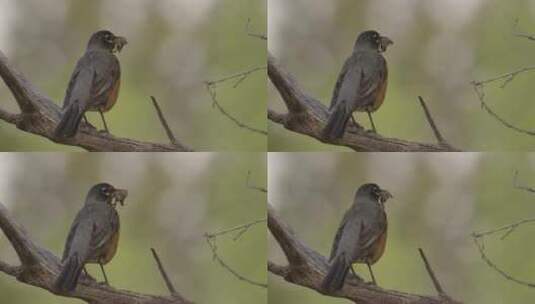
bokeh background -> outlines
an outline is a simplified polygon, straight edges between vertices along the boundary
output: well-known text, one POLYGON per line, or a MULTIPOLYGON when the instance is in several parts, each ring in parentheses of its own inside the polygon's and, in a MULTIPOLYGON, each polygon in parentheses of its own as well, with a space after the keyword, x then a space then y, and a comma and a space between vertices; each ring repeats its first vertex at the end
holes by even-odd
MULTIPOLYGON (((128 189, 129 195, 123 207, 118 206, 121 222, 121 237, 117 254, 105 268, 112 287, 147 293, 169 295, 150 251, 151 246, 156 248, 177 290, 186 297, 198 303, 265 303, 267 291, 239 280, 212 259, 212 252, 202 235, 265 218, 265 194, 248 188, 246 184, 247 172, 251 170, 251 183, 266 186, 266 155, 257 153, 229 154, 222 153, 140 154, 92 154, 86 153, 56 154, 7 154, 0 154, 0 202, 6 205, 15 219, 23 226, 38 244, 61 256, 68 230, 90 187, 98 182, 107 181, 116 186, 128 189)), ((237 241, 233 241, 234 233, 217 238, 218 254, 240 274, 260 282, 266 282, 266 230, 264 222, 253 227, 237 241)), ((0 298, 3 303, 82 303, 82 301, 55 296, 45 290, 19 283, 12 277, 0 273, 0 298)), ((3 233, 0 233, 0 259, 14 265, 19 265, 17 256, 3 233)), ((88 271, 99 281, 103 279, 98 267, 90 264, 88 271)))
MULTIPOLYGON (((152 141, 169 142, 148 97, 153 95, 157 98, 175 135, 185 143, 200 151, 225 151, 229 150, 262 151, 266 148, 266 137, 238 127, 215 109, 203 82, 217 79, 258 66, 265 66, 266 41, 247 36, 246 25, 249 18, 251 31, 266 33, 266 5, 264 1, 236 0, 151 0, 83 1, 55 0, 44 2, 39 0, 0 0, 0 50, 6 54, 12 64, 40 89, 58 103, 62 103, 68 81, 77 60, 83 53, 91 33, 104 27, 127 38, 129 43, 118 56, 122 67, 121 90, 118 103, 106 116, 110 129, 114 135, 152 141)), ((260 129, 266 129, 266 73, 262 70, 251 75, 235 89, 231 81, 220 85, 217 91, 219 101, 226 110, 242 122, 260 129)), ((0 151, 78 150, 53 143, 45 139, 18 131, 15 127, 2 121, 0 125, 0 151)), ((11 94, 2 81, 0 88, 2 107, 14 111, 18 110, 11 94)), ((88 118, 98 127, 102 126, 98 114, 91 113, 88 118)))
MULTIPOLYGON (((451 296, 466 303, 531 303, 535 297, 533 289, 518 285, 506 280, 484 263, 470 235, 473 231, 482 231, 532 217, 535 212, 535 194, 513 188, 514 171, 519 169, 518 182, 524 185, 535 186, 535 155, 511 153, 502 154, 454 153, 435 154, 343 153, 334 154, 322 153, 270 153, 268 171, 269 201, 278 211, 282 219, 288 223, 303 242, 324 255, 329 255, 332 242, 340 221, 352 202, 356 188, 366 182, 375 182, 392 193, 394 197, 386 205, 389 222, 387 247, 384 255, 374 266, 374 272, 380 287, 421 294, 436 294, 417 249, 422 247, 445 291, 451 296)), ((500 233, 485 240, 487 254, 499 267, 525 281, 535 282, 533 226, 528 224, 518 228, 503 241, 500 233)), ((270 303, 347 303, 347 300, 326 297, 309 289, 290 284, 277 276, 269 274, 270 289, 268 297, 270 303)), ((269 235, 268 258, 283 265, 287 262, 275 240, 269 235)), ((369 280, 368 272, 365 266, 358 266, 355 270, 369 280)))
MULTIPOLYGON (((389 85, 385 102, 374 116, 379 133, 389 137, 431 142, 435 141, 417 99, 418 94, 424 97, 441 131, 451 144, 468 151, 522 151, 535 149, 535 139, 507 129, 481 109, 479 101, 469 82, 488 78, 534 64, 535 42, 512 36, 515 19, 519 20, 518 31, 535 33, 535 1, 463 0, 418 1, 408 0, 361 1, 345 0, 292 0, 268 0, 269 50, 296 78, 304 90, 328 104, 339 72, 346 58, 350 55, 358 33, 367 29, 375 29, 394 40, 394 45, 389 48, 385 55, 389 65, 389 85)), ((504 89, 500 88, 501 82, 487 88, 487 100, 496 112, 515 125, 527 129, 535 129, 532 117, 535 113, 531 96, 534 75, 528 73, 519 76, 504 89)), ((311 138, 290 132, 277 124, 269 123, 269 151, 348 150, 343 148, 323 144, 311 138)), ((267 106, 280 111, 286 110, 276 90, 269 84, 267 106)), ((366 114, 356 114, 358 121, 369 127, 366 114)))

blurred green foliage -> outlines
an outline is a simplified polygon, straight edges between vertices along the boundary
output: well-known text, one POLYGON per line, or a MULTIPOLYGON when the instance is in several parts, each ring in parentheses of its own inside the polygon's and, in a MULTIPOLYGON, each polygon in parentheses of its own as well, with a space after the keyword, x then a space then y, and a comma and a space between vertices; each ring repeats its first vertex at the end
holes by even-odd
MULTIPOLYGON (((384 255, 374 266, 374 273, 380 286, 384 288, 420 294, 436 295, 435 290, 416 249, 423 248, 444 289, 451 296, 466 303, 530 303, 534 300, 533 290, 507 280, 485 264, 471 238, 471 232, 488 230, 534 216, 534 194, 513 188, 514 170, 519 169, 518 183, 529 186, 535 185, 535 159, 533 155, 522 153, 447 153, 441 154, 431 153, 269 153, 269 201, 305 244, 325 255, 329 254, 334 235, 345 212, 351 204, 357 187, 366 182, 376 182, 395 196, 386 205, 389 222, 387 247, 384 255)), ((535 265, 532 261, 535 245, 532 241, 533 224, 519 227, 505 239, 499 234, 485 238, 486 254, 500 267, 517 278, 527 281, 535 282, 535 265)), ((347 301, 324 296, 312 290, 287 283, 279 277, 270 274, 269 281, 270 286, 268 298, 270 303, 347 303, 347 301)), ((285 257, 275 240, 269 236, 268 259, 281 264, 286 264, 285 257)), ((359 266, 355 270, 369 281, 369 275, 366 266, 359 266)))
MULTIPOLYGON (((265 64, 266 41, 247 36, 246 26, 249 19, 251 28, 261 33, 266 31, 266 4, 262 1, 234 0, 163 0, 77 1, 59 0, 49 1, 46 6, 38 0, 4 2, 2 13, 7 26, 4 30, 6 39, 0 41, 0 48, 15 66, 34 84, 59 104, 63 101, 66 86, 77 59, 82 55, 91 33, 103 27, 128 38, 129 43, 118 56, 122 67, 121 91, 117 105, 106 116, 113 135, 144 140, 167 142, 166 136, 149 98, 152 94, 157 98, 176 136, 187 144, 200 151, 266 151, 266 137, 238 127, 214 107, 204 83, 265 64)), ((217 89, 218 100, 226 110, 242 122, 261 129, 266 129, 265 105, 266 81, 265 72, 260 71, 251 75, 235 89, 231 81, 219 85, 217 89)), ((0 121, 0 151, 76 151, 80 149, 58 145, 40 137, 21 132, 11 125, 0 121)), ((18 113, 16 105, 6 86, 2 83, 0 90, 3 107, 18 113)), ((101 123, 98 114, 89 114, 89 120, 100 129, 101 123)))
MULTIPOLYGON (((367 29, 375 29, 393 39, 394 43, 385 54, 389 69, 389 82, 387 95, 384 104, 373 116, 380 135, 416 141, 435 142, 417 99, 419 95, 424 97, 437 124, 448 141, 455 146, 466 151, 524 151, 533 149, 533 138, 506 128, 480 108, 479 100, 470 82, 489 78, 533 64, 534 42, 512 35, 515 19, 519 20, 518 31, 535 33, 535 1, 472 0, 468 1, 416 1, 408 0, 362 1, 340 0, 326 2, 319 0, 270 0, 268 9, 271 16, 269 24, 269 49, 285 68, 293 74, 302 88, 313 96, 329 105, 334 85, 345 59, 349 56, 358 33, 367 29)), ((486 87, 487 103, 500 115, 513 124, 526 129, 534 129, 533 119, 535 108, 532 104, 530 83, 534 80, 533 73, 519 75, 505 88, 500 88, 501 81, 486 87)), ((269 151, 348 151, 348 149, 323 144, 312 138, 291 132, 277 124, 269 123, 269 151)), ((282 112, 286 111, 278 92, 271 85, 268 90, 268 107, 282 112)), ((368 129, 369 123, 366 114, 355 114, 358 120, 368 129)))
MULTIPOLYGON (((203 235, 265 218, 265 194, 248 188, 246 184, 247 172, 251 170, 251 182, 262 186, 266 184, 266 161, 264 153, 204 153, 144 154, 140 153, 108 154, 70 153, 0 154, 0 202, 7 205, 13 216, 28 232, 38 244, 61 256, 70 224, 83 203, 88 189, 97 182, 106 181, 116 186, 128 189, 129 194, 124 207, 118 206, 121 222, 121 235, 117 256, 105 267, 111 286, 146 293, 168 295, 167 290, 150 252, 151 246, 156 249, 178 291, 188 298, 198 303, 265 303, 267 290, 239 280, 212 259, 212 253, 203 235)), ((225 262, 242 275, 261 282, 266 282, 266 233, 265 222, 254 226, 238 240, 233 240, 234 234, 217 237, 218 253, 225 262)), ((0 277, 0 303, 11 303, 81 303, 81 301, 55 296, 42 289, 25 285, 2 273, 0 277)), ((3 233, 0 237, 0 260, 16 265, 20 262, 3 233)), ((98 280, 103 280, 98 266, 90 265, 87 270, 98 280)))

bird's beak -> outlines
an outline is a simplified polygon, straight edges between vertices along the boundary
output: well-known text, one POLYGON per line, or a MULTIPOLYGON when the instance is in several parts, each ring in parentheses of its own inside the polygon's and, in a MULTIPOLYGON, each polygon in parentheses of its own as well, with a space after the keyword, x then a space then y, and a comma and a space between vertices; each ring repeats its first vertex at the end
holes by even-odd
POLYGON ((385 52, 386 51, 388 46, 391 45, 395 44, 394 43, 391 39, 385 36, 381 36, 380 41, 380 43, 379 48, 381 52, 385 52))
POLYGON ((124 205, 124 201, 128 195, 128 191, 124 189, 115 189, 113 193, 112 194, 112 198, 116 201, 114 202, 119 202, 123 207, 124 205))
POLYGON ((115 36, 114 43, 114 51, 120 52, 124 46, 128 43, 126 38, 121 36, 115 36))
POLYGON ((383 189, 381 189, 378 196, 379 196, 379 200, 383 203, 387 201, 388 199, 393 198, 392 194, 388 191, 383 189))

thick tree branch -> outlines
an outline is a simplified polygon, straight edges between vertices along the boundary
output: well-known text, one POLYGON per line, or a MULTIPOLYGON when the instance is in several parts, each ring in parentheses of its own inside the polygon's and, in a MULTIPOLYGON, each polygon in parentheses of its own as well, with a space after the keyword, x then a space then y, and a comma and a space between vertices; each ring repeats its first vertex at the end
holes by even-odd
MULTIPOLYGON (((272 207, 268 205, 268 227, 271 233, 283 251, 289 263, 287 266, 281 266, 272 262, 268 262, 268 271, 275 275, 281 276, 287 281, 291 283, 309 288, 326 295, 320 288, 322 281, 328 270, 329 265, 326 257, 323 256, 310 248, 298 239, 287 224, 281 220, 272 207)), ((328 296, 344 298, 351 300, 356 303, 363 304, 381 303, 386 304, 394 303, 397 304, 435 304, 460 303, 444 295, 440 295, 436 297, 405 293, 393 290, 389 290, 376 286, 363 283, 362 279, 354 276, 348 272, 346 283, 342 289, 328 296)))
MULTIPOLYGON (((10 266, 4 262, 0 262, 0 271, 6 274, 15 277, 19 282, 42 288, 58 295, 52 287, 60 271, 60 259, 48 250, 37 245, 24 230, 10 215, 4 205, 0 203, 0 228, 6 236, 16 252, 21 262, 21 266, 10 266)), ((125 304, 129 303, 146 304, 191 304, 191 302, 175 295, 169 297, 144 294, 131 291, 118 289, 98 283, 92 278, 82 273, 78 284, 76 290, 68 294, 60 294, 63 296, 81 299, 88 303, 95 304, 125 304)))
MULTIPOLYGON (((297 83, 290 73, 283 69, 272 55, 268 53, 268 75, 272 83, 279 93, 288 110, 288 114, 280 114, 268 109, 268 119, 277 124, 281 124, 287 129, 294 132, 310 136, 324 143, 349 147, 356 151, 395 151, 416 152, 449 151, 459 151, 451 146, 443 138, 437 144, 413 142, 394 138, 386 138, 379 135, 366 131, 359 125, 349 122, 344 136, 340 139, 330 140, 323 138, 322 131, 325 125, 329 115, 328 108, 319 101, 302 91, 297 83)), ((426 114, 429 123, 431 122, 429 112, 427 109, 426 114)), ((436 125, 432 125, 433 130, 436 136, 436 125)), ((421 105, 426 109, 425 103, 421 105)))
POLYGON ((183 145, 164 144, 140 141, 127 138, 122 138, 100 132, 84 122, 82 122, 78 134, 73 138, 60 141, 54 137, 54 131, 60 119, 61 111, 59 107, 49 98, 37 90, 23 75, 10 65, 6 56, 0 50, 0 75, 11 92, 21 111, 21 114, 10 114, 4 110, 0 110, 0 119, 6 122, 14 125, 19 129, 26 132, 42 136, 54 142, 68 145, 77 146, 90 151, 133 151, 140 152, 145 151, 149 152, 166 151, 191 151, 191 149, 183 145))

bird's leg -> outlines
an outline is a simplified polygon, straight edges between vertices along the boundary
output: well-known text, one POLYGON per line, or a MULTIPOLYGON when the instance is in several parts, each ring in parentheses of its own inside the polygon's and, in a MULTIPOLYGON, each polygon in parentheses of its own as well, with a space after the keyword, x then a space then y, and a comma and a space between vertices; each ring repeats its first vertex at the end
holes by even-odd
POLYGON ((102 264, 103 263, 99 263, 101 270, 105 280, 105 284, 108 285, 109 285, 109 283, 107 277, 105 273, 104 268, 102 264))
POLYGON ((359 278, 358 277, 353 267, 353 264, 351 264, 350 269, 352 273, 355 277, 355 278, 359 278))
POLYGON ((368 116, 372 127, 372 131, 375 133, 377 133, 375 125, 373 121, 372 116, 370 111, 367 111, 368 116))
POLYGON ((109 133, 109 129, 108 128, 103 114, 101 110, 99 110, 99 113, 101 117, 105 130, 106 133, 109 133))
POLYGON ((370 275, 372 279, 372 283, 375 285, 377 285, 376 280, 374 276, 373 272, 371 268, 371 264, 370 266, 369 262, 366 262, 367 265, 370 273, 370 275))
POLYGON ((89 124, 89 122, 85 114, 84 113, 83 118, 85 123, 88 124, 89 124))
POLYGON ((89 275, 87 271, 85 266, 84 265, 83 270, 83 271, 86 276, 90 276, 89 275))

